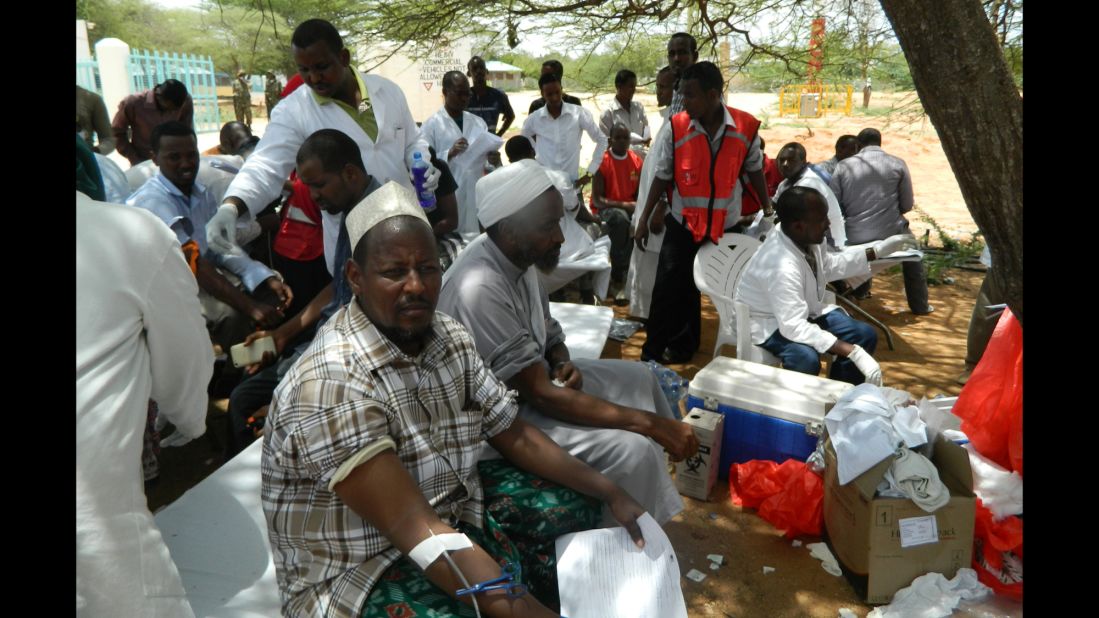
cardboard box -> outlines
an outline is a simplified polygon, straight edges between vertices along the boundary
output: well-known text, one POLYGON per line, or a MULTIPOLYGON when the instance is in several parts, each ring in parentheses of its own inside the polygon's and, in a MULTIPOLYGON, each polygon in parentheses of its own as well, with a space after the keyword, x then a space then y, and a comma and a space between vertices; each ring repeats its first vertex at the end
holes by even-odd
POLYGON ((949 502, 932 513, 927 513, 910 500, 903 498, 875 498, 876 489, 892 462, 891 456, 844 486, 839 485, 835 452, 829 439, 825 444, 824 517, 828 542, 853 587, 870 604, 890 603, 895 592, 910 585, 916 577, 935 571, 951 579, 958 569, 971 566, 976 499, 972 490, 972 475, 966 450, 940 436, 935 443, 931 460, 951 494, 949 502), (921 536, 935 541, 912 545, 921 536))
POLYGON ((731 464, 757 459, 764 459, 781 462, 791 458, 804 461, 816 447, 818 437, 823 430, 823 418, 834 403, 853 386, 847 383, 727 357, 717 357, 694 376, 689 385, 688 406, 720 412, 725 416, 723 441, 718 474, 726 478, 731 464))
POLYGON ((676 485, 681 494, 707 501, 717 477, 721 451, 724 422, 724 416, 719 413, 694 408, 684 417, 683 422, 692 426, 699 443, 699 449, 696 455, 676 464, 676 485))

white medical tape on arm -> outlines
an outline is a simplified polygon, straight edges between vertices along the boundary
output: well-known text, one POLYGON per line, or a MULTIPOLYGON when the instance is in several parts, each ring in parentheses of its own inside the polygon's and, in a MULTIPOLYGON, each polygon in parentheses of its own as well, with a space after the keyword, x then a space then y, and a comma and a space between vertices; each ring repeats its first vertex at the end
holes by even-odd
POLYGON ((422 541, 407 554, 412 560, 424 571, 445 552, 469 548, 474 546, 468 537, 461 533, 445 533, 437 535, 430 536, 422 541))

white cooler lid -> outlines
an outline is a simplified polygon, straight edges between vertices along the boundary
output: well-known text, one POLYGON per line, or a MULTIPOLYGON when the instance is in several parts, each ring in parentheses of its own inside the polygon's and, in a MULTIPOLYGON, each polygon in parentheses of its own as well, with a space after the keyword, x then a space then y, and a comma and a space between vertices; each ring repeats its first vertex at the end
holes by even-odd
POLYGON ((854 386, 848 383, 727 357, 719 357, 714 359, 690 381, 689 395, 704 399, 708 397, 717 399, 719 403, 802 424, 822 422, 826 412, 825 405, 832 404, 854 386))

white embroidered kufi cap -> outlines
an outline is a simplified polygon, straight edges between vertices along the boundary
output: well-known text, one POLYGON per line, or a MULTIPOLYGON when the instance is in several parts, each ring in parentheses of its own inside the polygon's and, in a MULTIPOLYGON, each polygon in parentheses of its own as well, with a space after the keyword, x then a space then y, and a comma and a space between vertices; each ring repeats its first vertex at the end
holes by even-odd
POLYGON ((346 217, 346 225, 352 250, 356 247, 362 236, 379 223, 390 218, 404 215, 416 217, 431 225, 415 194, 412 190, 393 181, 389 181, 380 188, 373 192, 356 205, 346 217))

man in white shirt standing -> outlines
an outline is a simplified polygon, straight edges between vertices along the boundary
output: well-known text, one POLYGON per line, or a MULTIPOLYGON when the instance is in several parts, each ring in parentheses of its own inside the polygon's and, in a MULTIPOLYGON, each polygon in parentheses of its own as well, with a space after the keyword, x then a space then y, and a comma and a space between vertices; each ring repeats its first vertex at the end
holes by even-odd
POLYGON ((640 102, 634 100, 637 82, 636 74, 628 69, 622 69, 615 76, 616 95, 607 109, 603 111, 600 121, 600 129, 609 140, 613 126, 617 123, 623 123, 630 131, 630 149, 643 159, 652 140, 646 115, 643 107, 640 102))
POLYGON ((563 102, 560 79, 556 74, 546 73, 539 80, 540 91, 547 104, 528 116, 524 123, 521 134, 534 139, 537 161, 545 167, 565 173, 577 189, 590 182, 592 176, 598 169, 608 144, 608 139, 600 130, 589 111, 580 106, 563 102), (585 132, 595 143, 595 150, 583 176, 578 178, 580 155, 581 132, 585 132))
POLYGON ((813 375, 820 372, 820 354, 828 352, 839 357, 832 365, 829 378, 854 384, 869 382, 880 386, 882 382, 880 367, 872 356, 878 338, 873 328, 848 316, 835 305, 823 303, 827 281, 869 273, 869 261, 915 245, 915 239, 909 235, 892 236, 868 248, 850 248, 840 252, 825 251, 822 246, 829 224, 826 201, 817 190, 807 187, 793 187, 782 194, 776 206, 780 227, 770 234, 748 263, 735 293, 735 300, 749 305, 752 342, 781 359, 783 368, 813 375))
POLYGON ((133 616, 194 617, 177 570, 146 505, 141 464, 142 441, 149 398, 156 400, 160 411, 188 439, 203 435, 208 401, 206 388, 213 370, 213 354, 204 327, 197 286, 175 234, 152 214, 126 206, 97 202, 78 191, 76 199, 76 380, 77 616, 133 616))
MULTIPOLYGON (((233 230, 238 216, 255 215, 280 195, 285 181, 294 165, 297 152, 306 138, 321 129, 332 128, 347 134, 359 144, 368 173, 382 183, 392 180, 406 187, 412 188, 409 170, 418 151, 424 161, 430 161, 430 154, 399 87, 391 81, 379 76, 363 74, 351 67, 351 56, 335 27, 327 21, 310 18, 295 29, 291 42, 294 61, 307 88, 298 88, 275 107, 263 138, 227 191, 222 204, 207 226, 207 236, 213 249, 224 254, 234 247, 233 230)), ((339 228, 338 218, 323 214, 326 262, 331 270, 339 228)), ((435 191, 441 173, 433 166, 428 166, 427 190, 435 191)))
POLYGON ((484 165, 487 160, 487 154, 467 153, 468 146, 479 139, 493 139, 495 144, 503 141, 496 137, 488 137, 488 127, 483 119, 466 111, 471 91, 469 81, 461 71, 448 71, 441 79, 445 106, 424 122, 421 128, 423 138, 449 166, 458 185, 457 197, 458 209, 458 231, 465 236, 476 236, 480 231, 476 215, 475 186, 478 179, 484 175, 484 165))
POLYGON ((776 159, 777 168, 784 179, 778 186, 772 199, 777 200, 782 193, 794 186, 802 186, 812 188, 819 192, 827 201, 829 226, 827 234, 830 247, 842 249, 846 244, 845 224, 838 201, 825 181, 808 167, 805 147, 795 141, 782 146, 776 159))
MULTIPOLYGON (((583 205, 583 197, 579 189, 590 182, 601 163, 608 144, 607 136, 599 129, 590 112, 581 106, 564 101, 559 75, 552 73, 544 73, 539 80, 539 87, 546 104, 528 116, 524 123, 521 133, 535 141, 536 160, 550 170, 561 172, 577 191, 577 207, 572 216, 588 230, 594 240, 599 234, 598 222, 583 205), (594 152, 584 174, 578 178, 579 170, 581 132, 586 132, 595 143, 594 152)), ((585 304, 597 303, 593 277, 586 274, 579 281, 581 302, 585 304)))

